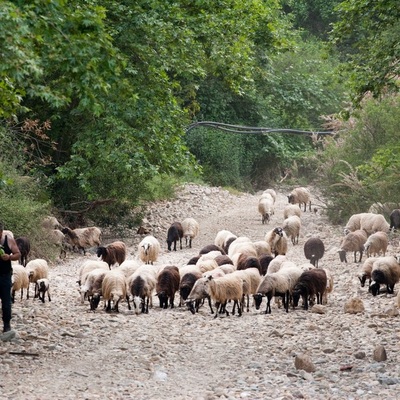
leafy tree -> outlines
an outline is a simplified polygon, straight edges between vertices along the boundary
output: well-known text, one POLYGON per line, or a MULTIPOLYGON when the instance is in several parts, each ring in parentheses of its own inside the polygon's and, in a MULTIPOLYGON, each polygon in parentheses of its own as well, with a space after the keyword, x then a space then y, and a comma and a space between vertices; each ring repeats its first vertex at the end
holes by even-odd
POLYGON ((334 24, 332 34, 332 43, 339 47, 342 51, 344 59, 351 74, 355 99, 359 102, 366 92, 370 92, 375 96, 379 96, 390 91, 396 93, 399 89, 398 78, 400 71, 400 66, 398 61, 400 57, 400 50, 398 39, 400 35, 400 6, 396 0, 345 0, 337 7, 338 21, 334 24))

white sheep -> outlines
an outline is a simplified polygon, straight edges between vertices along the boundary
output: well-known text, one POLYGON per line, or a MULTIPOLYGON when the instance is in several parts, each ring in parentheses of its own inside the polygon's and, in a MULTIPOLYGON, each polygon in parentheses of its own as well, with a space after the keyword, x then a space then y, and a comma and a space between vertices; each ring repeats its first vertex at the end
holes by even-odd
POLYGON ((19 264, 14 264, 13 262, 12 267, 12 301, 14 304, 15 298, 15 293, 19 290, 21 290, 21 301, 23 297, 23 290, 26 289, 27 294, 27 298, 29 298, 28 294, 29 286, 29 280, 28 275, 26 269, 23 265, 19 264))
POLYGON ((135 313, 139 315, 139 311, 142 313, 148 313, 149 305, 152 307, 152 298, 156 284, 156 278, 157 274, 155 269, 149 268, 146 266, 142 266, 134 273, 128 278, 127 283, 127 290, 133 297, 133 302, 135 313))
POLYGON ((347 262, 346 252, 350 251, 354 252, 354 262, 358 262, 357 261, 356 255, 358 251, 360 253, 359 262, 361 262, 364 246, 367 240, 367 235, 365 231, 361 229, 348 233, 342 240, 339 251, 338 251, 341 262, 347 262))
POLYGON ((360 224, 360 229, 362 229, 366 231, 368 235, 370 235, 379 231, 385 232, 385 233, 389 232, 390 228, 390 224, 386 221, 385 217, 381 214, 366 213, 361 217, 360 224))
POLYGON ((188 296, 186 300, 186 303, 193 314, 198 312, 200 306, 203 302, 207 298, 210 310, 213 315, 214 311, 212 305, 210 294, 208 292, 208 287, 207 282, 210 276, 214 276, 209 273, 201 278, 197 279, 188 296))
POLYGON ((288 202, 291 204, 299 204, 300 209, 302 204, 304 204, 304 211, 306 211, 307 205, 308 203, 309 207, 309 211, 311 211, 311 198, 310 193, 307 188, 302 187, 298 187, 294 189, 293 189, 291 193, 288 196, 288 202))
POLYGON ((72 250, 72 247, 67 241, 64 234, 61 230, 57 229, 52 229, 48 231, 48 236, 51 243, 53 245, 57 248, 59 248, 60 252, 59 257, 61 258, 65 258, 66 256, 66 250, 69 246, 72 250))
POLYGON ((364 262, 362 266, 358 275, 358 279, 360 280, 361 287, 364 287, 367 279, 369 280, 369 284, 368 287, 371 283, 371 275, 374 262, 377 260, 377 257, 368 257, 364 262))
POLYGON ((128 296, 127 297, 126 283, 126 279, 124 273, 117 268, 108 271, 104 277, 101 290, 103 299, 106 304, 106 311, 109 312, 114 311, 119 313, 119 302, 126 299, 128 303, 128 309, 131 309, 128 296))
MULTIPOLYGON (((35 299, 38 295, 37 290, 36 283, 39 279, 48 278, 48 275, 49 269, 47 261, 43 259, 35 259, 28 262, 25 268, 26 268, 26 272, 28 276, 29 282, 35 284, 35 292, 34 297, 35 299)), ((29 287, 28 289, 27 298, 29 298, 29 287)))
POLYGON ((107 263, 103 261, 99 260, 95 260, 89 259, 84 262, 80 267, 78 271, 78 279, 77 284, 78 282, 79 287, 85 282, 87 274, 91 271, 98 268, 102 268, 106 270, 110 269, 109 268, 107 263))
POLYGON ((229 300, 233 301, 232 315, 235 315, 235 309, 237 308, 239 317, 242 315, 241 304, 243 296, 243 282, 241 278, 232 274, 229 274, 222 277, 214 278, 211 276, 207 277, 205 283, 206 291, 215 302, 217 308, 215 318, 218 316, 218 313, 224 313, 229 317, 229 313, 226 308, 226 305, 229 300))
POLYGON ((386 232, 378 231, 378 232, 371 234, 368 238, 364 245, 364 250, 366 253, 367 257, 375 256, 379 256, 382 251, 382 256, 385 256, 388 245, 388 236, 386 232))
POLYGON ((299 216, 293 215, 284 220, 282 225, 282 229, 291 240, 293 245, 298 244, 298 240, 299 238, 301 226, 301 220, 299 216))
POLYGON ((48 279, 44 278, 40 279, 38 279, 35 284, 35 292, 37 292, 38 297, 42 302, 43 304, 45 301, 45 294, 47 293, 49 303, 51 301, 50 290, 50 284, 48 279))
POLYGON ((371 283, 369 287, 374 297, 375 296, 380 293, 380 285, 385 284, 387 288, 387 293, 393 293, 395 284, 400 280, 400 268, 399 259, 393 256, 386 256, 384 257, 378 257, 376 261, 373 263, 373 267, 371 273, 371 283))
POLYGON ((236 239, 236 237, 233 233, 228 230, 226 230, 225 229, 217 232, 217 234, 214 240, 214 244, 219 247, 224 249, 225 241, 228 237, 233 237, 234 235, 236 239))
POLYGON ((82 250, 84 255, 86 254, 86 248, 96 246, 100 246, 102 233, 99 227, 91 226, 93 227, 78 228, 73 230, 67 227, 60 229, 65 236, 67 241, 71 245, 78 248, 78 250, 82 250))
POLYGON ((196 264, 196 266, 200 269, 201 273, 203 273, 207 271, 210 271, 218 267, 218 266, 217 262, 213 259, 200 260, 199 258, 199 260, 196 264))
POLYGON ((80 288, 81 298, 81 304, 83 304, 86 297, 89 301, 91 310, 94 311, 97 307, 101 297, 102 293, 101 291, 104 278, 109 269, 104 267, 100 268, 94 269, 88 272, 82 285, 80 288))
POLYGON ((271 217, 274 213, 274 202, 272 198, 273 197, 261 197, 258 203, 258 212, 261 214, 262 218, 262 224, 268 223, 269 222, 271 217))
POLYGON ((192 246, 192 240, 196 238, 199 234, 199 223, 193 218, 185 218, 182 222, 183 234, 184 239, 185 237, 186 244, 186 248, 188 245, 190 249, 192 246))
POLYGON ((243 295, 242 302, 241 306, 243 311, 245 303, 245 297, 247 297, 247 303, 246 308, 249 313, 249 296, 256 294, 258 288, 261 280, 261 276, 257 268, 249 268, 244 270, 234 271, 230 276, 237 276, 242 279, 243 283, 243 295))
POLYGON ((136 259, 125 259, 117 268, 120 270, 122 270, 126 278, 127 278, 134 273, 137 269, 143 265, 143 264, 136 259))
POLYGON ((294 204, 289 204, 285 206, 283 213, 283 218, 285 219, 291 216, 295 215, 299 217, 301 217, 302 213, 301 209, 296 205, 294 204))
POLYGON ((264 190, 261 196, 262 197, 266 196, 267 195, 271 196, 272 199, 275 204, 277 195, 276 191, 273 189, 269 188, 269 189, 264 190))
POLYGON ((289 261, 285 255, 278 255, 272 260, 271 261, 268 266, 267 274, 271 274, 277 272, 281 267, 284 262, 289 261))
POLYGON ((235 239, 235 240, 231 242, 229 247, 228 254, 227 252, 228 257, 232 258, 233 254, 238 253, 243 251, 240 249, 246 249, 246 254, 248 250, 249 251, 256 255, 256 250, 252 243, 251 239, 245 236, 240 236, 235 239))
POLYGON ((257 292, 254 296, 255 304, 257 310, 259 309, 262 301, 262 297, 267 297, 267 301, 266 314, 271 313, 270 302, 273 296, 278 296, 282 297, 286 312, 288 312, 290 298, 292 291, 303 271, 297 267, 286 267, 288 268, 283 268, 274 273, 265 275, 258 288, 257 292))
POLYGON ((280 255, 284 255, 287 253, 288 245, 288 239, 286 234, 281 227, 277 227, 272 230, 266 233, 264 240, 268 243, 271 249, 271 251, 275 256, 280 255))
POLYGON ((349 219, 344 229, 344 233, 346 236, 349 232, 353 232, 357 230, 361 229, 361 218, 368 213, 359 213, 357 214, 353 214, 349 219))
POLYGON ((140 260, 146 264, 152 264, 158 260, 158 257, 161 250, 161 246, 158 240, 152 235, 148 235, 140 242, 138 248, 139 256, 140 260))
POLYGON ((269 244, 264 240, 260 240, 258 241, 252 242, 257 254, 257 257, 260 257, 264 255, 272 255, 271 249, 269 244))

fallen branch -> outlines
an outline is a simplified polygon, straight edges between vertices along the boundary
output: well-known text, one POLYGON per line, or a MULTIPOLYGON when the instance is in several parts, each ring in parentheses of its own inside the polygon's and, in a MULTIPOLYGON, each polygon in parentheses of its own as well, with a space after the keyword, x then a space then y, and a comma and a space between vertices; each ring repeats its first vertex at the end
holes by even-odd
POLYGON ((9 354, 13 355, 28 356, 38 357, 39 355, 39 353, 22 352, 13 351, 9 351, 9 354))

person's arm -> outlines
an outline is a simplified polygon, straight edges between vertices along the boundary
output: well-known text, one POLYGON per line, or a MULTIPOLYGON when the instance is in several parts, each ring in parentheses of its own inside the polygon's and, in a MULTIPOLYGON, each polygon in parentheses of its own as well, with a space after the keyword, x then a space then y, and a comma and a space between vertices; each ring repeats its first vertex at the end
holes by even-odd
POLYGON ((11 250, 12 254, 9 255, 7 254, 2 255, 1 258, 3 261, 12 260, 10 261, 15 261, 20 259, 20 252, 15 240, 8 237, 8 244, 11 250))

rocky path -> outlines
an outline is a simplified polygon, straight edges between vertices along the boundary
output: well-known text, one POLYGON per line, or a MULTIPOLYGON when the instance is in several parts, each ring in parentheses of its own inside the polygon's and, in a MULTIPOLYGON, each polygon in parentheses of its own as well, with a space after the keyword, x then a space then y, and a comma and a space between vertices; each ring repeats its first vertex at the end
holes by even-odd
MULTIPOLYGON (((304 263, 303 245, 310 235, 318 236, 325 242, 326 252, 319 266, 330 268, 334 275, 335 285, 327 305, 316 312, 290 309, 288 315, 274 304, 270 316, 252 309, 241 317, 231 316, 214 319, 205 306, 195 315, 182 308, 160 310, 156 299, 148 315, 136 315, 122 302, 119 314, 107 314, 101 309, 91 314, 88 304, 80 305, 76 282, 78 269, 85 259, 97 257, 93 254, 82 257, 73 255, 51 267, 52 301, 43 304, 35 300, 17 300, 13 308, 12 326, 18 331, 15 339, 0 343, 0 399, 221 399, 394 399, 400 397, 400 324, 394 296, 385 294, 375 297, 359 286, 357 275, 360 265, 355 263, 341 264, 337 252, 342 228, 331 226, 323 214, 323 209, 317 203, 317 212, 303 212, 301 236, 298 245, 289 247, 288 258, 297 263, 304 263), (356 295, 362 300, 365 311, 358 314, 344 313, 344 303, 356 295), (314 366, 315 372, 295 368, 295 356, 308 358, 314 366), (388 357, 385 361, 374 361, 374 352, 382 345, 388 357)), ((268 225, 262 225, 257 210, 258 196, 247 194, 235 196, 221 189, 186 185, 176 200, 150 205, 145 221, 164 248, 157 264, 183 265, 205 245, 212 243, 218 230, 228 229, 239 236, 247 236, 254 240, 261 240, 267 231, 282 222, 288 189, 279 188, 275 214, 268 225), (166 231, 170 223, 188 216, 199 220, 201 232, 191 248, 169 253, 166 249, 166 231)), ((134 234, 123 238, 130 250, 129 258, 134 258, 141 237, 134 234)), ((398 252, 398 238, 392 238, 389 254, 398 252)))

